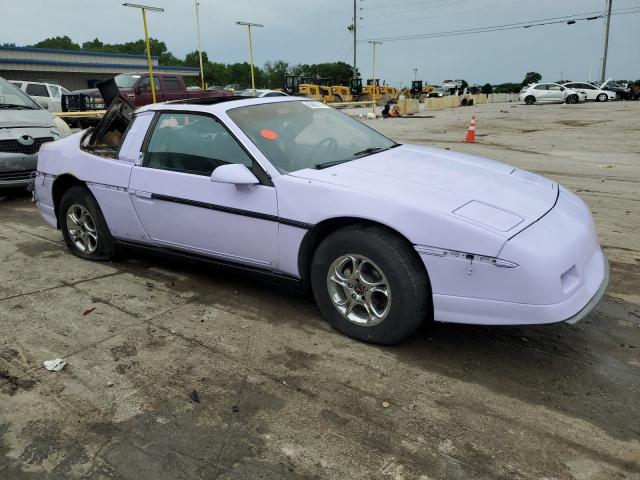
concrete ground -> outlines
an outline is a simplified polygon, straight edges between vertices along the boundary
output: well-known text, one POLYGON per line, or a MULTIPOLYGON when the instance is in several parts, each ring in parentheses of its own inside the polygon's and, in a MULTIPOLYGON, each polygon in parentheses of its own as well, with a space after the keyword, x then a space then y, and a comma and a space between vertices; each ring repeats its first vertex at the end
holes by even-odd
POLYGON ((582 195, 593 211, 601 242, 612 261, 610 288, 602 302, 580 324, 500 328, 429 324, 403 345, 386 349, 359 343, 330 330, 311 300, 287 287, 223 270, 132 253, 113 263, 90 263, 68 254, 59 233, 46 226, 26 196, 11 196, 0 203, 0 479, 8 479, 371 479, 548 479, 598 480, 640 479, 640 102, 563 106, 488 105, 435 112, 433 118, 376 120, 369 123, 399 141, 435 145, 501 160, 549 176, 582 195), (461 144, 472 112, 477 113, 479 144, 461 144), (42 361, 63 356, 69 364, 59 373, 45 371, 42 361))

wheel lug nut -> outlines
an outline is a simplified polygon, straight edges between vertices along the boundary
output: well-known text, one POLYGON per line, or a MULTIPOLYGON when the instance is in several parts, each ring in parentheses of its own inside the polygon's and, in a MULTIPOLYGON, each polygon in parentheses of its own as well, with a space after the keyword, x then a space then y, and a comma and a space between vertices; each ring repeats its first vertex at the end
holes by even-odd
POLYGON ((355 299, 357 297, 355 296, 357 295, 353 294, 350 296, 355 299))

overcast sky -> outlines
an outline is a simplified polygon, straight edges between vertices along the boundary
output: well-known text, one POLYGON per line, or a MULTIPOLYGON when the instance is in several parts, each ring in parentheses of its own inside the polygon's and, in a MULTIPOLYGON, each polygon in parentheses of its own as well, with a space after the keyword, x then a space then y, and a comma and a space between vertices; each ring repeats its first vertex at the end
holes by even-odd
MULTIPOLYGON (((413 69, 418 67, 418 78, 434 83, 450 78, 463 78, 472 83, 521 81, 527 71, 534 70, 541 73, 545 81, 555 81, 561 78, 579 80, 598 77, 603 38, 603 21, 597 20, 470 35, 404 41, 386 42, 378 48, 376 76, 398 87, 413 80, 413 69)), ((254 38, 255 62, 260 65, 269 60, 283 59, 291 63, 314 63, 338 60, 353 63, 352 35, 346 30, 352 19, 353 0, 200 0, 202 46, 212 60, 230 63, 248 60, 247 28, 234 25, 236 20, 264 23, 265 28, 256 30, 254 38)), ((537 20, 604 10, 604 0, 359 0, 359 36, 362 40, 410 34, 432 33, 537 20)), ((116 0, 2 0, 0 43, 13 42, 19 45, 31 44, 50 36, 67 35, 78 43, 97 37, 104 42, 123 42, 141 38, 143 33, 140 12, 124 7, 116 0)), ((149 14, 150 36, 165 41, 170 51, 180 57, 196 48, 195 8, 192 0, 144 0, 147 4, 165 8, 165 13, 149 14)), ((609 57, 607 74, 616 78, 640 79, 640 13, 612 15, 609 57)), ((358 66, 364 77, 371 77, 371 46, 362 42, 357 48, 358 66)), ((640 6, 639 0, 613 0, 614 10, 640 6)))

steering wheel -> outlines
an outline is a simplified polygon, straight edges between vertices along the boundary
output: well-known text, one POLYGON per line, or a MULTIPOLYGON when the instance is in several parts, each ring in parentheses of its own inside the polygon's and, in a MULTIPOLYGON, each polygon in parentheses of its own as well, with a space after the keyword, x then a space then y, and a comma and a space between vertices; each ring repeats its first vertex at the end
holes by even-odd
POLYGON ((313 165, 315 165, 315 162, 312 162, 317 153, 323 148, 327 148, 327 154, 334 154, 337 150, 338 144, 335 138, 331 137, 326 137, 317 144, 313 149, 310 154, 308 158, 308 162, 313 165))

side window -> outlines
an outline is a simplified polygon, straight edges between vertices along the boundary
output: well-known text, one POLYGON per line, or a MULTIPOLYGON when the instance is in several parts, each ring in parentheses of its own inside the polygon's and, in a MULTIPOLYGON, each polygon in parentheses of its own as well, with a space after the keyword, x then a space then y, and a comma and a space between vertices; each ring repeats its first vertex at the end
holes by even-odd
POLYGON ((27 85, 26 92, 28 95, 32 96, 49 97, 49 94, 46 85, 36 84, 31 83, 27 85))
POLYGON ((166 91, 182 91, 181 86, 177 78, 175 77, 164 77, 163 79, 166 91))
POLYGON ((560 91, 562 87, 558 85, 548 85, 548 90, 555 91, 560 91))
MULTIPOLYGON (((150 79, 151 78, 147 77, 140 81, 138 88, 140 88, 143 92, 150 91, 151 85, 150 79)), ((160 83, 158 78, 154 76, 154 82, 155 90, 158 91, 160 90, 160 83)))
POLYGON ((279 92, 270 92, 266 94, 265 93, 264 97, 275 97, 284 96, 284 94, 279 92))
POLYGON ((60 88, 56 85, 49 85, 49 89, 51 93, 51 96, 56 99, 59 99, 61 95, 60 90, 60 88))
POLYGON ((547 90, 547 85, 537 85, 535 88, 535 90, 547 90))
POLYGON ((210 176, 214 169, 221 165, 239 163, 253 169, 253 161, 240 146, 235 139, 218 120, 206 115, 179 113, 166 113, 159 114, 143 159, 143 166, 153 168, 206 176, 210 176))
POLYGON ((16 82, 12 81, 9 83, 11 83, 17 87, 17 88, 22 89, 22 83, 20 82, 16 82))

